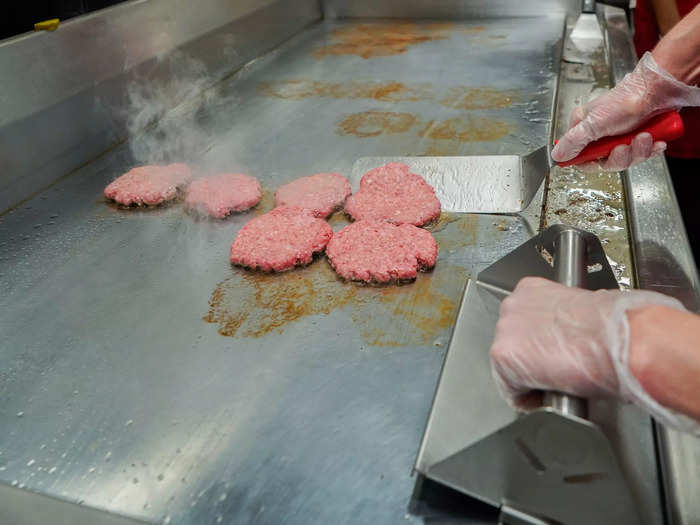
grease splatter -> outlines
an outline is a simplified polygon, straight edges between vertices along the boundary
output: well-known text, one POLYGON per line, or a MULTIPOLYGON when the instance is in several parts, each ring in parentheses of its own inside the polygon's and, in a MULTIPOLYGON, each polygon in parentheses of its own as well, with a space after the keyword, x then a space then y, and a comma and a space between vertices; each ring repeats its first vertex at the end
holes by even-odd
POLYGON ((261 82, 257 88, 258 94, 263 96, 291 100, 300 100, 310 98, 369 99, 386 102, 418 101, 439 98, 441 105, 455 109, 476 110, 509 108, 519 97, 519 90, 501 90, 490 87, 454 86, 441 93, 428 83, 414 84, 406 84, 394 81, 380 82, 363 82, 329 83, 314 80, 291 79, 275 82, 261 82))
POLYGON ((468 110, 483 109, 501 109, 510 107, 513 102, 518 96, 517 90, 498 90, 493 88, 485 87, 473 88, 475 87, 458 86, 450 88, 444 98, 441 99, 440 103, 445 106, 456 109, 464 109, 468 110))
POLYGON ((445 39, 448 32, 455 27, 452 23, 429 23, 393 22, 391 23, 355 24, 337 29, 331 34, 332 43, 318 48, 312 53, 315 58, 321 58, 340 55, 354 55, 367 59, 385 56, 391 56, 405 53, 409 47, 431 41, 445 39))
POLYGON ((488 118, 465 116, 463 117, 457 117, 438 122, 430 121, 423 129, 420 134, 421 136, 437 140, 456 140, 462 142, 470 142, 493 141, 497 140, 509 134, 510 128, 508 124, 499 120, 488 118))
POLYGON ((459 281, 466 282, 467 274, 463 268, 442 264, 431 273, 419 275, 414 283, 398 286, 361 286, 340 280, 326 261, 318 261, 309 267, 280 274, 261 274, 236 269, 234 275, 219 284, 210 297, 208 310, 202 319, 216 325, 221 336, 259 338, 271 333, 282 333, 285 328, 309 316, 329 314, 341 309, 352 322, 364 343, 373 346, 431 345, 433 340, 453 324, 462 288, 454 286, 459 281))
POLYGON ((258 85, 258 94, 269 97, 297 100, 315 97, 322 97, 340 99, 370 99, 387 102, 416 101, 432 98, 430 84, 420 84, 408 86, 400 82, 365 82, 327 83, 311 80, 292 79, 276 82, 263 82, 258 85))
POLYGON ((408 113, 403 113, 379 111, 365 111, 347 116, 338 125, 336 132, 340 135, 352 135, 362 138, 374 137, 384 134, 392 134, 405 133, 412 129, 418 129, 418 137, 442 141, 465 142, 490 141, 498 140, 510 132, 510 126, 505 122, 495 119, 483 117, 462 116, 440 121, 431 121, 421 124, 415 115, 408 113))
POLYGON ((429 228, 435 237, 441 252, 459 249, 475 244, 477 239, 479 226, 479 219, 477 215, 446 212, 442 212, 438 222, 431 228, 429 228))
POLYGON ((344 285, 325 261, 303 269, 277 274, 264 274, 243 270, 236 270, 233 276, 220 283, 213 292, 209 300, 208 313, 202 318, 207 322, 217 324, 219 333, 226 336, 260 337, 273 331, 280 332, 282 327, 305 316, 325 314, 348 303, 355 296, 356 288, 344 285))
POLYGON ((265 213, 266 213, 274 208, 274 191, 264 188, 262 190, 262 196, 260 202, 255 206, 254 211, 257 217, 265 213))
POLYGON ((394 347, 410 345, 431 345, 435 338, 453 325, 456 316, 461 288, 453 286, 458 282, 466 283, 467 273, 463 268, 443 264, 439 271, 428 274, 420 274, 413 284, 396 287, 386 287, 378 290, 376 300, 380 306, 368 311, 364 309, 353 309, 352 318, 363 340, 369 345, 383 347, 394 347))
POLYGON ((341 135, 352 135, 363 138, 370 137, 375 137, 384 134, 390 134, 403 133, 409 130, 416 122, 416 117, 409 113, 402 113, 379 111, 366 111, 349 115, 339 123, 337 133, 341 135))

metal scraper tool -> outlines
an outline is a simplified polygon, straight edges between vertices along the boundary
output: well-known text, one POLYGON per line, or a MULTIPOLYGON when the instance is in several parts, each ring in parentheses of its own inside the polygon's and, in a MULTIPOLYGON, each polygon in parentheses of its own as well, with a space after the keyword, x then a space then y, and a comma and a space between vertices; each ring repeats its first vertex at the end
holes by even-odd
POLYGON ((501 398, 491 374, 489 353, 499 312, 500 301, 511 292, 522 277, 537 276, 588 289, 618 289, 617 282, 598 238, 590 232, 557 224, 545 230, 481 272, 476 279, 468 282, 462 301, 417 459, 415 468, 425 477, 500 508, 500 523, 516 524, 564 523, 570 525, 597 523, 633 524, 640 523, 636 505, 609 439, 598 425, 588 419, 586 400, 556 392, 544 392, 542 408, 523 414, 515 411, 501 398))
POLYGON ((594 55, 603 44, 604 40, 603 33, 596 15, 596 4, 595 0, 584 0, 582 3, 582 11, 578 18, 568 39, 566 40, 563 51, 563 59, 567 62, 585 64, 592 64, 594 61, 594 55))
POLYGON ((352 167, 351 183, 355 192, 359 187, 359 181, 367 171, 391 162, 399 162, 407 164, 411 171, 420 175, 433 187, 440 202, 443 211, 465 213, 504 214, 514 214, 522 211, 529 205, 551 167, 549 152, 545 145, 523 156, 511 155, 396 157, 364 157, 357 160, 352 167))

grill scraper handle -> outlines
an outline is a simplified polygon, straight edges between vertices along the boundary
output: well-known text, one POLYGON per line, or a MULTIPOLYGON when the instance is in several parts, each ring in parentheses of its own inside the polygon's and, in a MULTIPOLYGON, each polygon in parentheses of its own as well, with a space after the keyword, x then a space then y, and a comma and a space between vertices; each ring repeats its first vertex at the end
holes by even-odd
MULTIPOLYGON (((586 241, 579 232, 568 228, 560 233, 554 242, 555 251, 554 266, 556 280, 560 283, 572 287, 583 287, 588 273, 587 264, 587 250, 586 241)), ((587 403, 585 399, 555 391, 545 391, 543 397, 543 406, 553 408, 562 413, 583 418, 587 417, 587 403)))
POLYGON ((629 145, 634 137, 640 133, 647 132, 651 134, 655 142, 660 141, 670 142, 683 136, 684 132, 684 125, 679 113, 675 111, 671 111, 653 117, 641 126, 633 131, 622 135, 604 137, 589 144, 574 158, 567 161, 557 163, 558 166, 563 167, 585 163, 607 157, 615 147, 621 144, 629 145))

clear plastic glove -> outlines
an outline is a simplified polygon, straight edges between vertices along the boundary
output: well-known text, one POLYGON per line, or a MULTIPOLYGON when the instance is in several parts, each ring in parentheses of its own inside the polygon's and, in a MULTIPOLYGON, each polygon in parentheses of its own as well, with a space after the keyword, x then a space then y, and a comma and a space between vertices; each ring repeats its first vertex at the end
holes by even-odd
MULTIPOLYGON (((626 76, 614 89, 584 105, 575 109, 572 115, 571 127, 552 150, 552 157, 555 161, 562 162, 573 158, 580 153, 587 144, 602 137, 622 134, 637 128, 653 116, 671 110, 677 110, 687 106, 700 106, 700 88, 687 85, 677 80, 657 64, 651 54, 647 52, 638 63, 634 71, 626 76)), ((664 151, 667 145, 663 142, 654 142, 649 133, 641 133, 635 137, 630 145, 618 145, 611 153, 608 158, 599 162, 581 166, 585 169, 593 167, 611 171, 619 171, 664 151)))
POLYGON ((661 405, 647 394, 629 368, 629 327, 626 311, 652 305, 659 305, 684 310, 682 304, 675 299, 658 293, 646 291, 631 291, 627 292, 604 290, 594 292, 564 286, 542 278, 524 278, 511 295, 503 301, 491 350, 492 372, 497 385, 504 397, 515 409, 530 409, 540 406, 542 390, 550 390, 564 392, 586 398, 618 397, 643 408, 664 424, 688 431, 698 432, 700 425, 691 419, 661 405))

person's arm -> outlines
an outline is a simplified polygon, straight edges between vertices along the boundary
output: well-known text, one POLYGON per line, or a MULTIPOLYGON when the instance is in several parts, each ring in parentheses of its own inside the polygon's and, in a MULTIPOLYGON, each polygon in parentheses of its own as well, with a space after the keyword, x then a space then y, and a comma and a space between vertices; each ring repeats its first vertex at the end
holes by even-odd
MULTIPOLYGON (((700 81, 700 4, 668 32, 651 53, 646 53, 641 59, 633 72, 625 76, 622 81, 609 92, 574 110, 570 128, 552 150, 552 158, 557 161, 570 160, 580 153, 588 143, 606 136, 617 135, 633 130, 655 115, 688 106, 700 106, 700 88, 694 85, 700 81)), ((602 169, 618 171, 664 151, 666 144, 662 142, 655 142, 649 133, 639 133, 629 145, 618 145, 607 159, 599 163, 602 169)))
POLYGON ((661 306, 652 306, 635 310, 627 313, 630 329, 630 370, 645 391, 662 405, 683 413, 700 421, 700 317, 689 313, 661 306))
POLYGON ((539 407, 542 391, 552 390, 564 392, 586 398, 617 397, 641 407, 663 423, 700 434, 700 317, 687 313, 677 300, 655 292, 643 291, 626 292, 605 290, 595 292, 567 287, 541 278, 524 278, 502 304, 491 351, 493 375, 497 386, 507 401, 518 410, 539 407))
POLYGON ((652 55, 659 66, 683 83, 693 86, 700 84, 700 3, 690 13, 679 22, 666 34, 652 51, 652 55))
POLYGON ((651 0, 651 2, 655 18, 661 35, 666 35, 681 19, 676 2, 676 0, 651 0))

